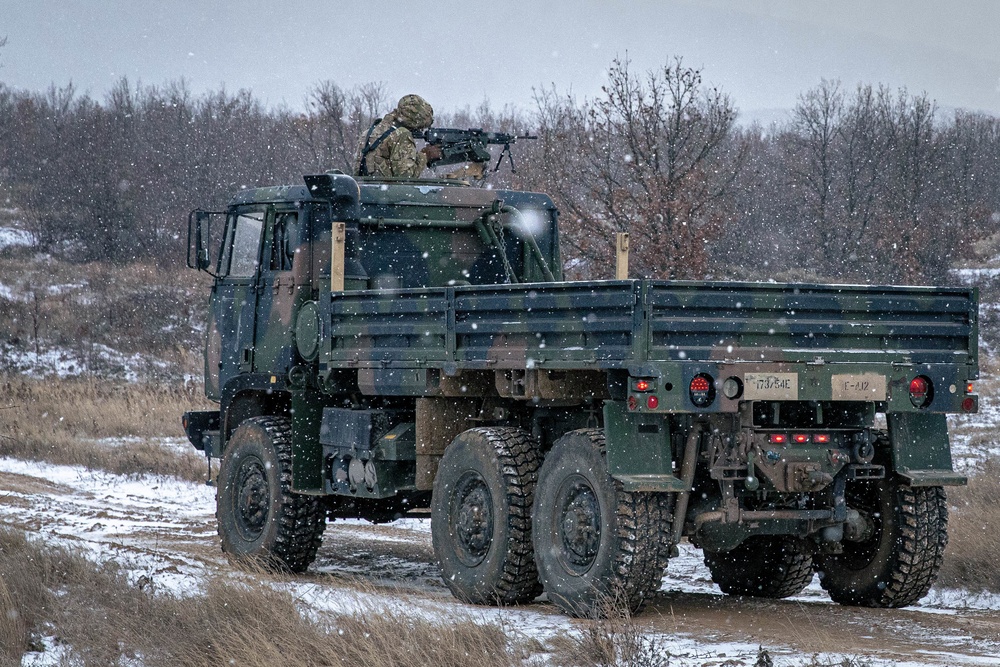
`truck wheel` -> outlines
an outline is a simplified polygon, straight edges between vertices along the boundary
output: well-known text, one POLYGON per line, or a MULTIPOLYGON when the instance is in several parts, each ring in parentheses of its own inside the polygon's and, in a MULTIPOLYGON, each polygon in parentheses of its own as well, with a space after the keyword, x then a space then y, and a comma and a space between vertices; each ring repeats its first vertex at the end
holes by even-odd
POLYGON ((550 599, 570 615, 593 618, 622 611, 637 612, 659 587, 669 551, 670 507, 664 494, 627 492, 610 476, 605 459, 605 437, 601 430, 582 429, 567 433, 556 442, 541 467, 533 514, 534 543, 540 578, 550 599))
POLYGON ((819 556, 817 564, 821 584, 833 600, 841 604, 871 607, 902 607, 912 604, 926 595, 937 576, 947 542, 947 507, 943 487, 908 487, 895 478, 877 482, 861 482, 848 485, 846 501, 849 507, 858 510, 869 524, 866 539, 859 541, 844 540, 842 554, 819 556))
POLYGON ((238 426, 228 442, 220 469, 217 496, 217 523, 223 551, 235 561, 254 561, 276 569, 303 573, 315 558, 325 526, 324 511, 317 498, 291 492, 291 423, 289 418, 264 416, 247 419, 238 426))
POLYGON ((504 427, 484 427, 464 431, 448 446, 440 463, 434 482, 431 519, 433 547, 446 585, 457 598, 472 604, 518 604, 533 600, 541 592, 532 550, 530 514, 541 457, 537 444, 521 429, 504 427))
POLYGON ((791 538, 784 536, 758 536, 748 538, 735 549, 725 552, 705 552, 705 563, 710 570, 713 580, 725 594, 732 595, 771 598, 784 598, 801 592, 813 578, 813 565, 811 555, 801 553, 791 538))

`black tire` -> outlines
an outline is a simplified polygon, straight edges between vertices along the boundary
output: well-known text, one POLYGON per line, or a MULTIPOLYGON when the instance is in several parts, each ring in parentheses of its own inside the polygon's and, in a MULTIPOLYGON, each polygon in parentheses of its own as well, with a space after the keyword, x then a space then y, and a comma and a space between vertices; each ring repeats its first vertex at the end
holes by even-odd
POLYGON ((547 455, 540 471, 533 515, 534 544, 540 579, 550 600, 572 616, 595 618, 624 611, 636 613, 660 586, 670 547, 671 504, 665 494, 627 492, 610 476, 605 459, 604 434, 601 430, 584 429, 570 432, 559 439, 547 455))
POLYGON ((472 604, 518 604, 531 601, 541 593, 532 547, 530 513, 542 456, 534 440, 522 429, 503 427, 484 427, 464 431, 448 446, 440 463, 434 482, 431 519, 433 547, 440 566, 443 580, 455 597, 472 604))
POLYGON ((722 592, 728 595, 770 598, 785 598, 800 592, 811 582, 813 575, 812 555, 802 553, 792 538, 785 536, 755 536, 747 539, 733 550, 726 552, 705 552, 705 564, 710 569, 713 581, 718 585, 722 592))
POLYGON ((896 477, 884 480, 854 483, 847 487, 847 506, 859 511, 868 520, 870 528, 866 539, 859 542, 844 540, 842 554, 818 556, 816 565, 822 586, 834 601, 844 605, 899 608, 912 604, 925 596, 936 579, 947 543, 947 506, 944 491, 941 487, 908 487, 896 477))
POLYGON ((217 523, 223 551, 236 562, 254 562, 270 568, 303 573, 315 558, 325 526, 324 511, 318 499, 312 496, 297 494, 291 491, 291 423, 289 418, 266 416, 247 419, 238 426, 227 444, 219 474, 217 497, 217 523))

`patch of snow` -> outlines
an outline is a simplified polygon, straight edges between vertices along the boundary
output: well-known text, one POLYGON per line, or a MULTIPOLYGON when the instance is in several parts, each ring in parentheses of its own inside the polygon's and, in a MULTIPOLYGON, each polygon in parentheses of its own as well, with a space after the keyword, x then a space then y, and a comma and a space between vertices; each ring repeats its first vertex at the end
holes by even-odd
POLYGON ((15 290, 9 286, 0 283, 0 297, 8 301, 25 303, 29 300, 27 296, 15 290))
POLYGON ((964 268, 962 269, 952 269, 951 273, 964 282, 969 283, 974 283, 979 282, 985 278, 992 278, 1000 275, 1000 268, 964 268))
POLYGON ((138 353, 129 355, 97 342, 82 346, 80 350, 44 345, 36 355, 35 350, 0 342, 0 370, 18 373, 35 378, 41 378, 55 376, 61 378, 79 376, 99 368, 102 375, 120 377, 129 382, 137 382, 143 375, 144 370, 153 369, 165 372, 170 369, 170 364, 151 356, 138 353))
POLYGON ((56 285, 51 285, 46 288, 47 295, 60 295, 65 293, 82 289, 87 288, 87 282, 75 283, 56 285))
POLYGON ((36 652, 34 651, 26 653, 22 658, 21 663, 21 667, 57 667, 63 665, 70 664, 68 647, 53 636, 41 636, 39 640, 44 650, 36 652))
POLYGON ((9 227, 0 227, 0 249, 17 246, 31 246, 35 245, 35 239, 33 234, 25 230, 9 227))

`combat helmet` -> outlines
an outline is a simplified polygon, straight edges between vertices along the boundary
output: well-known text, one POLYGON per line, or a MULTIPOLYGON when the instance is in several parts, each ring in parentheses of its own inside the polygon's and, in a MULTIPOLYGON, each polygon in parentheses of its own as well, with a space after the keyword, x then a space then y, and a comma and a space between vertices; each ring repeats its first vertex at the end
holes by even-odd
POLYGON ((395 110, 395 116, 398 123, 410 130, 417 130, 430 127, 433 122, 433 110, 430 104, 417 94, 409 94, 400 99, 395 110))

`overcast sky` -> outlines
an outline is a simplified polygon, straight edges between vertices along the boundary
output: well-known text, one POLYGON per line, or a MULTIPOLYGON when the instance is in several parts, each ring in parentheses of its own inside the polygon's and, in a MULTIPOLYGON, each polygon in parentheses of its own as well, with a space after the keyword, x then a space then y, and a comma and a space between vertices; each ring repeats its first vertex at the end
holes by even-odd
POLYGON ((584 99, 598 94, 611 59, 627 54, 638 71, 661 66, 677 55, 688 65, 702 68, 705 80, 727 92, 747 117, 768 117, 768 110, 792 108, 799 94, 825 79, 839 79, 850 88, 860 82, 905 86, 913 93, 927 92, 944 109, 960 107, 1000 114, 1000 1, 806 0, 642 0, 603 2, 587 0, 544 0, 505 2, 342 2, 306 0, 224 2, 220 0, 0 0, 0 37, 7 35, 7 45, 0 50, 0 82, 34 91, 71 82, 98 99, 121 77, 156 85, 184 77, 194 91, 249 88, 268 105, 301 108, 309 86, 327 78, 346 88, 364 82, 384 82, 393 97, 417 91, 443 112, 488 101, 498 108, 508 104, 530 110, 534 89, 551 85, 584 99))

